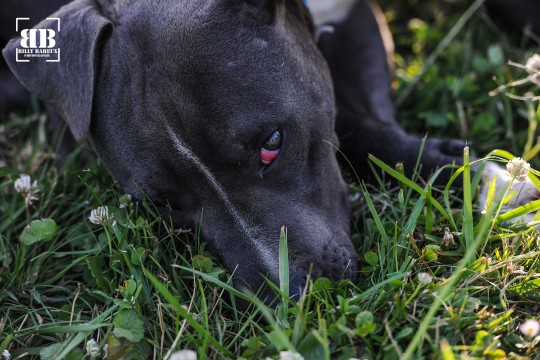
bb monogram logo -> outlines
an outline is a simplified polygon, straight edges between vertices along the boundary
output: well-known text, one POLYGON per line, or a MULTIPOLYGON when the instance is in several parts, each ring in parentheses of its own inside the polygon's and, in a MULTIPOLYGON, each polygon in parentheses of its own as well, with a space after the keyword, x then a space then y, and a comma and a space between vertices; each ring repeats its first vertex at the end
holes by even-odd
MULTIPOLYGON (((55 38, 56 33, 60 31, 60 18, 47 18, 51 23, 51 28, 31 29, 21 29, 20 34, 21 38, 20 43, 21 48, 16 48, 16 62, 29 62, 34 59, 45 59, 46 62, 60 62, 60 49, 57 45, 55 38)), ((19 32, 19 22, 29 21, 29 18, 16 18, 16 31, 19 32)))

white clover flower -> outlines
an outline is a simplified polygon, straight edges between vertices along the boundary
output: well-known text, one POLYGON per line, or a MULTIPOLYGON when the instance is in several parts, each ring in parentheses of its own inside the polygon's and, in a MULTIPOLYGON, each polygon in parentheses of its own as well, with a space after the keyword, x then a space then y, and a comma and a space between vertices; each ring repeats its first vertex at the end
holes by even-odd
POLYGON ((21 174, 20 176, 14 183, 15 190, 20 193, 22 193, 33 187, 37 186, 37 181, 36 181, 32 184, 31 178, 29 175, 25 174, 21 174))
POLYGON ((524 182, 527 180, 529 171, 531 170, 530 164, 521 158, 517 157, 510 161, 506 164, 507 174, 519 182, 524 182))
POLYGON ((86 351, 87 353, 90 357, 92 359, 99 357, 100 353, 101 353, 99 344, 93 339, 90 339, 86 344, 86 351))
POLYGON ((182 351, 177 351, 171 354, 171 356, 168 360, 197 360, 197 354, 195 351, 189 350, 180 350, 182 351))
POLYGON ((540 68, 540 55, 538 54, 533 54, 527 61, 525 65, 526 70, 531 74, 530 79, 535 84, 540 86, 540 74, 539 76, 540 68))
POLYGON ((25 174, 21 174, 19 178, 14 182, 14 186, 15 190, 19 193, 25 198, 25 202, 27 206, 33 205, 33 202, 38 200, 39 198, 38 194, 39 190, 37 186, 37 180, 32 181, 30 176, 25 174))
POLYGON ((427 285, 433 282, 433 278, 429 273, 425 272, 420 272, 418 275, 418 280, 420 284, 427 285))
POLYGON ((2 352, 2 356, 5 360, 9 360, 11 359, 11 355, 9 351, 7 349, 2 352))
POLYGON ((102 225, 106 223, 113 223, 114 221, 113 215, 109 213, 108 208, 107 206, 101 206, 97 208, 93 210, 92 209, 89 219, 91 223, 98 225, 102 225))
POLYGON ((300 354, 296 352, 292 351, 282 351, 281 350, 279 359, 282 360, 304 360, 304 357, 300 354))
POLYGON ((522 334, 530 338, 537 336, 540 331, 540 323, 536 320, 526 320, 525 322, 521 324, 519 328, 522 334))

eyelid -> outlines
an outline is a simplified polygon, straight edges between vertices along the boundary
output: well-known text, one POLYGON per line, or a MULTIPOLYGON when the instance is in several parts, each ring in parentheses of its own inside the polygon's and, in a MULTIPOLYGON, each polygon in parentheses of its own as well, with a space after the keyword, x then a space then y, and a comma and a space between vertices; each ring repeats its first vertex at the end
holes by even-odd
POLYGON ((267 166, 271 164, 278 156, 280 152, 280 149, 274 150, 267 150, 263 148, 261 148, 260 155, 261 163, 265 166, 267 166))

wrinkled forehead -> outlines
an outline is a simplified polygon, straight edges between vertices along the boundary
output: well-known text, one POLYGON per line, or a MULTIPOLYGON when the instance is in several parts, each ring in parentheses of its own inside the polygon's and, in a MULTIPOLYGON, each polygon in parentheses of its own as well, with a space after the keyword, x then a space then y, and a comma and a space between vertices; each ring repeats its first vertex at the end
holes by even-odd
MULTIPOLYGON (((162 19, 148 20, 154 16, 147 16, 142 27, 139 18, 131 31, 138 32, 134 39, 145 39, 146 43, 137 44, 138 48, 144 49, 146 67, 150 70, 147 77, 153 78, 152 72, 162 72, 164 76, 156 77, 155 88, 163 87, 162 81, 168 82, 169 91, 160 93, 164 103, 178 108, 176 113, 180 115, 191 114, 199 119, 228 118, 244 118, 256 114, 268 113, 267 118, 283 118, 292 114, 299 118, 307 114, 328 118, 333 112, 333 97, 330 77, 325 63, 316 46, 310 26, 299 0, 249 0, 205 0, 201 1, 151 0, 168 3, 160 6, 162 19)), ((148 14, 152 7, 147 3, 148 9, 137 9, 138 13, 148 14)), ((327 129, 333 129, 332 123, 327 129)))
POLYGON ((308 12, 298 0, 147 0, 132 3, 119 21, 120 25, 127 27, 132 41, 139 42, 139 47, 146 47, 154 49, 156 55, 170 55, 176 57, 177 63, 194 64, 194 59, 200 62, 202 66, 208 63, 214 69, 213 61, 228 60, 231 65, 235 63, 247 63, 255 61, 271 70, 272 66, 281 67, 280 58, 274 55, 279 52, 283 56, 290 54, 288 61, 293 64, 308 53, 311 58, 317 52, 308 12))
POLYGON ((173 64, 169 71, 174 74, 173 78, 182 78, 184 83, 180 84, 207 115, 200 118, 211 120, 216 116, 245 118, 256 115, 268 119, 291 117, 304 117, 308 114, 330 113, 334 107, 331 81, 325 64, 307 31, 303 33, 284 32, 275 25, 253 26, 251 18, 244 23, 241 18, 227 23, 223 27, 207 26, 200 27, 197 33, 206 35, 193 39, 191 48, 195 49, 182 60, 182 65, 173 64))
POLYGON ((112 18, 115 23, 122 25, 132 25, 148 32, 154 32, 160 35, 167 33, 190 37, 190 33, 196 32, 208 26, 219 26, 225 31, 240 27, 259 27, 263 25, 269 25, 283 31, 289 31, 297 25, 291 23, 299 21, 309 28, 313 27, 311 23, 309 13, 299 0, 98 0, 101 4, 101 8, 107 17, 112 18))

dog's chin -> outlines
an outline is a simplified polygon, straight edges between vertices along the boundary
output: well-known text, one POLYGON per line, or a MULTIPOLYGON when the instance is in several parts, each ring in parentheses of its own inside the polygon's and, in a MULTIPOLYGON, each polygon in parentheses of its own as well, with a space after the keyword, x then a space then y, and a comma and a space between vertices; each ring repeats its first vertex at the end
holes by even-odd
MULTIPOLYGON (((283 301, 283 295, 278 289, 280 284, 260 275, 260 281, 255 282, 257 285, 250 286, 241 278, 235 277, 234 282, 234 287, 247 296, 251 300, 247 300, 240 297, 234 297, 235 307, 239 310, 243 311, 251 307, 256 307, 262 304, 271 308, 279 306, 283 301)), ((289 283, 289 289, 287 301, 297 302, 300 301, 301 297, 308 293, 310 282, 322 277, 306 272, 294 274, 290 274, 289 283)), ((358 265, 356 260, 350 260, 345 269, 337 276, 324 276, 336 282, 343 279, 355 282, 358 274, 358 265)))
MULTIPOLYGON (((289 238, 288 296, 293 301, 299 301, 300 297, 306 292, 310 282, 322 277, 335 281, 346 280, 356 281, 358 273, 358 256, 348 237, 340 241, 346 244, 341 244, 334 238, 320 246, 313 246, 318 242, 314 241, 312 246, 294 246, 295 238, 289 238)), ((262 303, 273 308, 282 302, 282 295, 278 290, 280 286, 280 275, 279 270, 281 266, 277 256, 272 263, 259 263, 255 257, 251 256, 244 250, 233 253, 227 253, 221 257, 233 275, 234 287, 246 294, 251 298, 255 297, 262 303)), ((239 300, 244 309, 249 305, 249 301, 239 300)))

